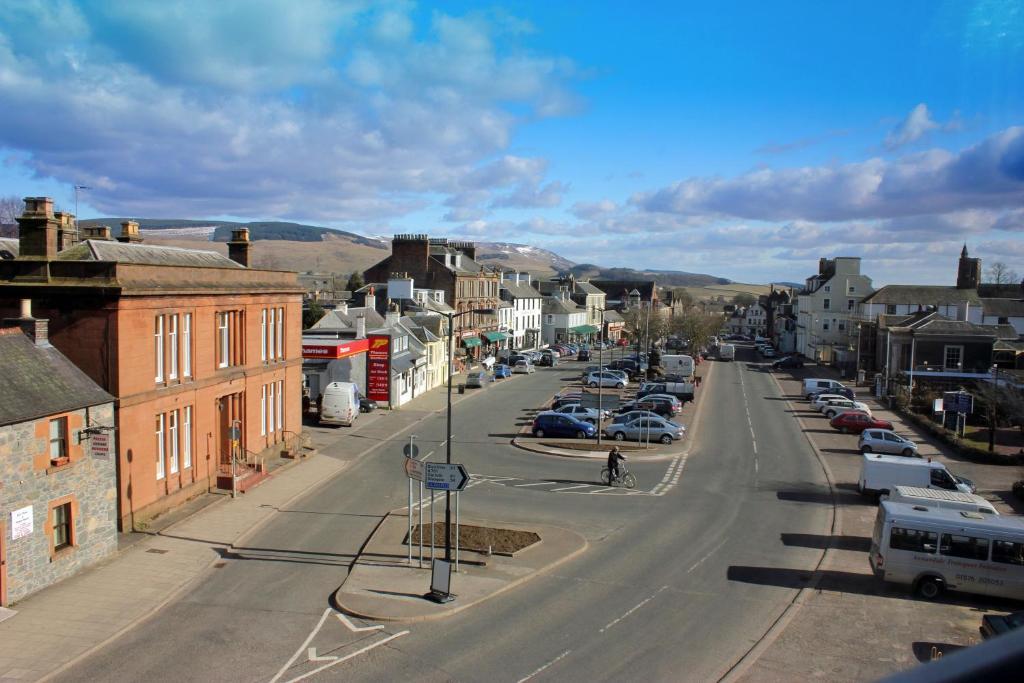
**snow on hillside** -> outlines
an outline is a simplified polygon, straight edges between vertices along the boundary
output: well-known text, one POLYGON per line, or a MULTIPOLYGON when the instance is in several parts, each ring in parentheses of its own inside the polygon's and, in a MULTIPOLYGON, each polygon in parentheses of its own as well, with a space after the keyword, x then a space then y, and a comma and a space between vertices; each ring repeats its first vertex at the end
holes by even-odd
POLYGON ((201 239, 211 240, 218 225, 212 225, 208 226, 199 226, 175 228, 146 229, 140 228, 140 233, 144 236, 148 235, 153 237, 164 238, 178 238, 201 239))

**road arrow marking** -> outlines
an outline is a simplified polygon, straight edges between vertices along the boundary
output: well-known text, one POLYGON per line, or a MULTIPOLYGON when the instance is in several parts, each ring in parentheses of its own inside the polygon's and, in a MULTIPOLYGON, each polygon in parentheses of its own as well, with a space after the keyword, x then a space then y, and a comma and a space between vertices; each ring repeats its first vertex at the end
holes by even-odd
POLYGON ((383 630, 385 625, 378 625, 363 627, 356 627, 343 613, 337 613, 336 616, 347 628, 353 632, 361 632, 383 630))
POLYGON ((316 653, 316 648, 312 647, 307 649, 307 655, 308 661, 313 662, 322 662, 329 661, 333 662, 339 658, 336 656, 328 656, 318 657, 316 653))

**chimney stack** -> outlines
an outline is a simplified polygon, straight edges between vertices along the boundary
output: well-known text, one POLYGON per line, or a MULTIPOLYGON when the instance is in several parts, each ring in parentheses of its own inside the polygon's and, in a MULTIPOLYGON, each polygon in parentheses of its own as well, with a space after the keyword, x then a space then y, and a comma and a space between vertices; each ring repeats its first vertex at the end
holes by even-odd
POLYGON ((251 264, 251 248, 252 244, 249 238, 249 229, 245 227, 241 227, 232 229, 232 239, 228 244, 229 258, 244 267, 248 268, 251 264))
POLYGON ((61 224, 54 214, 52 197, 24 197, 25 207, 22 215, 16 218, 19 228, 19 257, 23 259, 38 259, 51 260, 55 258, 59 248, 59 233, 61 224))
POLYGON ((117 241, 123 243, 141 243, 142 239, 139 230, 139 224, 135 221, 128 220, 121 223, 121 234, 118 236, 117 241))
POLYGON ((391 327, 397 325, 401 316, 399 308, 397 303, 389 301, 386 312, 385 318, 387 327, 391 327))
POLYGON ((362 339, 366 338, 366 321, 365 316, 360 315, 356 319, 356 339, 362 339))
POLYGON ((364 297, 364 307, 376 310, 376 304, 374 291, 374 287, 370 286, 367 292, 364 297))
POLYGON ((103 225, 99 226, 89 226, 84 228, 85 235, 85 239, 99 240, 104 241, 113 241, 112 232, 110 226, 103 225))
POLYGON ((36 346, 49 346, 48 335, 48 320, 44 319, 36 319, 31 316, 31 299, 21 299, 21 317, 14 319, 7 319, 3 321, 5 326, 16 325, 33 341, 36 346))

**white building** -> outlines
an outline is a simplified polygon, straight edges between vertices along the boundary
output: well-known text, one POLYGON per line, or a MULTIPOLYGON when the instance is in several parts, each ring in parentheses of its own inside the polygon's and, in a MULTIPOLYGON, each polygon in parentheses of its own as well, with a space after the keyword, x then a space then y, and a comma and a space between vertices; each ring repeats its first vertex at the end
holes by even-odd
POLYGON ((744 314, 744 325, 746 329, 745 334, 752 336, 767 336, 768 312, 766 307, 760 303, 754 303, 747 307, 744 314))
POLYGON ((511 348, 518 350, 536 350, 540 345, 541 336, 542 296, 530 283, 530 273, 501 273, 500 292, 501 299, 512 304, 511 341, 511 348))
POLYGON ((837 257, 833 259, 820 258, 818 273, 806 279, 805 288, 798 293, 796 302, 797 324, 796 344, 797 350, 809 358, 828 363, 851 354, 856 342, 856 323, 859 316, 858 306, 861 300, 874 291, 870 278, 860 273, 860 257, 837 257))
POLYGON ((566 292, 559 292, 550 297, 544 298, 542 306, 542 339, 544 344, 550 344, 562 341, 571 341, 578 334, 577 330, 582 327, 587 327, 587 313, 586 309, 578 307, 568 296, 566 292))

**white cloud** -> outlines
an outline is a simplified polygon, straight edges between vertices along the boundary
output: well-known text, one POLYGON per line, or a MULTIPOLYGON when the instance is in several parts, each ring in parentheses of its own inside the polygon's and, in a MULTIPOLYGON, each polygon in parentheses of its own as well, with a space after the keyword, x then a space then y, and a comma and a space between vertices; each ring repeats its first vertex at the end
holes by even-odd
POLYGON ((491 204, 492 208, 547 208, 556 207, 561 204, 564 193, 568 190, 567 186, 559 181, 554 181, 545 185, 532 185, 525 183, 520 185, 511 193, 496 198, 491 204))
POLYGON ((884 144, 887 149, 893 150, 918 140, 933 130, 941 128, 941 125, 933 120, 925 103, 920 103, 913 108, 906 118, 887 135, 884 144))

